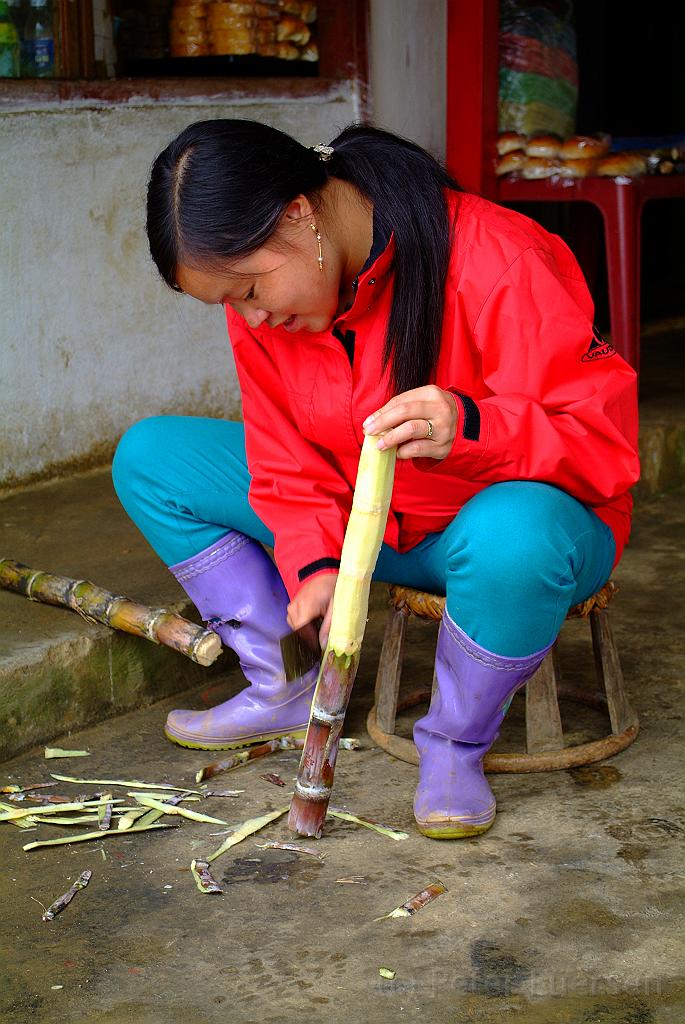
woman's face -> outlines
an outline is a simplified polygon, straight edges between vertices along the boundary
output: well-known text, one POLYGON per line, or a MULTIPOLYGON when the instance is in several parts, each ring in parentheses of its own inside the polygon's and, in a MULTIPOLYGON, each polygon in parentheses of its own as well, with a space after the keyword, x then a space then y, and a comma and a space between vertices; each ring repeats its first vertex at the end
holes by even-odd
POLYGON ((318 258, 319 250, 316 235, 311 226, 315 221, 307 200, 302 196, 289 205, 278 229, 278 247, 271 248, 267 244, 249 256, 231 263, 226 270, 204 270, 180 265, 175 280, 183 292, 207 304, 228 304, 245 319, 249 327, 256 328, 265 323, 270 327, 282 326, 289 331, 321 332, 328 329, 339 311, 342 262, 334 247, 322 233, 323 273, 319 268, 318 258))

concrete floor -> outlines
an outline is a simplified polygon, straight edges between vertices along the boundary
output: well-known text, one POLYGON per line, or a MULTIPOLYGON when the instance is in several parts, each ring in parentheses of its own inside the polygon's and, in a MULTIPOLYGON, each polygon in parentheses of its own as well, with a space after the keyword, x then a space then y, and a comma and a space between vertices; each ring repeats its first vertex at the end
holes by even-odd
MULTIPOLYGON (((415 833, 411 809, 416 769, 375 749, 364 730, 383 624, 383 591, 376 587, 367 639, 346 729, 363 743, 360 752, 340 751, 335 783, 335 804, 407 830, 409 839, 399 842, 339 820, 330 820, 320 846, 326 861, 256 847, 253 838, 230 850, 212 865, 225 895, 205 896, 196 890, 188 864, 218 847, 221 827, 184 821, 178 829, 24 852, 22 843, 67 833, 57 825, 26 833, 8 824, 0 825, 3 907, 0 917, 0 1020, 13 1024, 99 1021, 120 1024, 282 1024, 286 1021, 419 1021, 546 1024, 668 1024, 685 1019, 683 972, 683 863, 682 734, 685 496, 682 490, 639 505, 633 538, 616 578, 622 589, 611 610, 629 693, 640 716, 642 729, 634 745, 605 764, 548 774, 492 776, 500 813, 491 831, 477 840, 437 843, 415 833), (411 918, 374 921, 437 879, 449 890, 411 918), (48 906, 87 867, 93 880, 53 922, 43 923, 37 899, 48 906), (362 875, 363 884, 338 884, 336 878, 362 875), (394 981, 379 977, 380 966, 396 971, 394 981)), ((242 686, 237 668, 203 687, 55 740, 54 745, 91 750, 90 758, 45 762, 40 747, 1 765, 0 785, 49 781, 49 771, 92 778, 127 778, 192 786, 195 771, 216 756, 173 747, 161 734, 165 713, 174 706, 202 707, 222 700, 242 686)), ((239 798, 209 798, 201 809, 234 824, 288 802, 287 793, 259 777, 273 771, 291 783, 299 756, 283 752, 216 778, 211 788, 246 790, 239 798)), ((592 667, 583 623, 574 622, 562 631, 562 667, 569 678, 588 681, 592 667)), ((434 627, 413 623, 406 664, 408 686, 431 676, 434 627)), ((603 716, 568 704, 563 711, 567 735, 574 742, 603 734, 603 716)), ((516 698, 497 746, 515 747, 522 734, 522 697, 516 698)), ((284 818, 261 832, 257 839, 290 840, 284 818)), ((63 784, 55 792, 74 793, 102 787, 63 784)))

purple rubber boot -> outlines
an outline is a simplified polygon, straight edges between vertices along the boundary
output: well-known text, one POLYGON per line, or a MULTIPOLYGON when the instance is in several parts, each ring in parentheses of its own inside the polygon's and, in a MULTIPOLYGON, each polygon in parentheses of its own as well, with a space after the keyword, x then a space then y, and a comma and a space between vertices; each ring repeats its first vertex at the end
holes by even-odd
POLYGON ((228 701, 206 711, 173 710, 168 716, 165 731, 167 738, 183 746, 211 750, 238 747, 288 734, 306 734, 318 671, 315 667, 299 679, 286 682, 279 641, 289 630, 286 618, 288 595, 277 568, 260 544, 238 532, 231 532, 223 539, 197 555, 170 568, 206 622, 239 657, 241 667, 250 685, 228 701))
POLYGON ((414 803, 414 812, 418 830, 430 838, 461 838, 484 833, 495 820, 496 801, 483 772, 483 758, 494 742, 513 695, 534 674, 552 645, 527 657, 510 658, 490 653, 471 640, 451 619, 445 609, 439 632, 436 659, 437 688, 432 698, 429 712, 414 725, 414 738, 419 755, 419 780, 414 803))

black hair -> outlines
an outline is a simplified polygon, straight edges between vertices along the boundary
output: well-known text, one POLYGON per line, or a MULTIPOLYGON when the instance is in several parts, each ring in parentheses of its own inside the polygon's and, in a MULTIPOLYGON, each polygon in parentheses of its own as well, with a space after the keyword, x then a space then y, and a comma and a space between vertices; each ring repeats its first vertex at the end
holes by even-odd
POLYGON ((219 119, 194 123, 183 131, 154 161, 148 186, 147 229, 151 255, 165 282, 177 290, 176 275, 179 264, 210 269, 252 254, 273 235, 288 204, 301 193, 316 207, 329 176, 348 182, 373 204, 375 227, 385 238, 394 233, 394 291, 384 351, 384 368, 389 365, 392 385, 397 394, 431 382, 438 359, 443 318, 443 297, 450 252, 450 225, 444 189, 460 190, 458 184, 432 156, 416 144, 384 130, 366 125, 349 125, 330 143, 334 154, 327 162, 285 133, 255 121, 235 119, 219 119))

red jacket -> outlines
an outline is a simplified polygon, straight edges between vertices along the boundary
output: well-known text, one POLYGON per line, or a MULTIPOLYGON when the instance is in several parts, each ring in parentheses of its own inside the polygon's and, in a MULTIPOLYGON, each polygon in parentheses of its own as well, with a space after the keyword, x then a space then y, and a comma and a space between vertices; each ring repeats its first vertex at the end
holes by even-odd
MULTIPOLYGON (((631 487, 638 478, 636 373, 593 329, 593 303, 579 268, 567 245, 528 218, 475 196, 450 192, 447 199, 454 224, 454 238, 446 288, 441 351, 434 383, 455 393, 459 416, 453 450, 445 460, 398 460, 385 541, 397 551, 409 550, 429 532, 443 530, 468 499, 487 485, 508 480, 537 480, 556 485, 590 506, 612 529, 619 558, 630 531, 631 487)), ((249 329, 244 319, 227 306, 228 325, 242 393, 252 508, 275 535, 275 559, 291 598, 310 575, 337 567, 350 508, 363 436, 362 421, 390 398, 387 373, 381 374, 381 358, 393 292, 393 239, 360 276, 353 306, 332 325, 354 350, 352 363, 342 342, 331 332, 291 334, 280 328, 249 329)))

